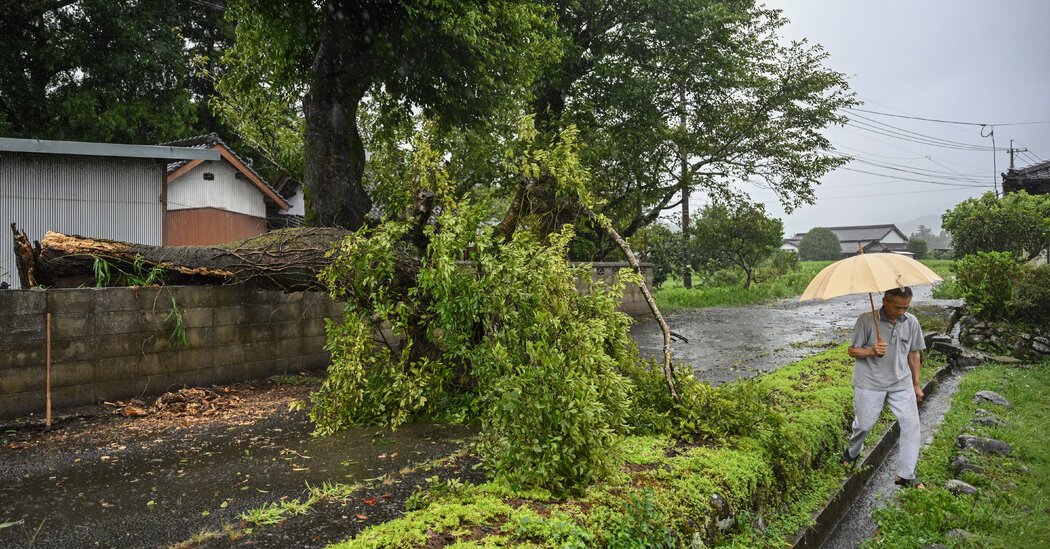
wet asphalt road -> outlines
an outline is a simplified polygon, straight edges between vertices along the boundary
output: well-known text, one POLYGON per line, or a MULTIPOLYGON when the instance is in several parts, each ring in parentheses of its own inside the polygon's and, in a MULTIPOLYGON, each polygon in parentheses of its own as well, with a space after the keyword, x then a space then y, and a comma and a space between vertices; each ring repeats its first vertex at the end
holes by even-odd
MULTIPOLYGON (((740 307, 717 307, 679 312, 666 317, 671 330, 686 337, 688 342, 672 341, 673 360, 678 364, 689 364, 698 378, 714 384, 720 384, 740 378, 747 378, 776 369, 816 353, 831 343, 840 344, 848 341, 858 315, 871 309, 867 295, 854 295, 823 301, 798 302, 796 298, 780 300, 772 304, 740 307)), ((663 346, 662 334, 656 321, 637 323, 630 332, 643 355, 662 360, 663 346)), ((960 303, 956 300, 936 300, 931 298, 931 287, 914 287, 913 306, 926 305, 954 306, 960 303)), ((880 295, 874 295, 876 307, 880 306, 880 295)))
POLYGON ((464 427, 420 424, 406 426, 394 433, 373 429, 351 429, 330 437, 310 437, 311 426, 303 413, 286 413, 249 425, 206 424, 159 435, 155 433, 93 441, 90 436, 72 448, 47 443, 19 450, 0 449, 0 522, 20 522, 0 530, 0 547, 168 547, 204 530, 221 530, 224 523, 238 525, 240 513, 278 500, 305 496, 307 483, 318 485, 327 480, 351 484, 381 477, 390 472, 454 452, 470 432, 464 427))

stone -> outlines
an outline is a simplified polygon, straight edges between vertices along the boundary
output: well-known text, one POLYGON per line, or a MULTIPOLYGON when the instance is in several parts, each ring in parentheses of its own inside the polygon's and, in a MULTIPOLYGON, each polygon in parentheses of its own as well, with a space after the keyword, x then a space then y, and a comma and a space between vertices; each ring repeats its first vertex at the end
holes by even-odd
POLYGON ((1046 342, 1046 338, 1033 338, 1031 346, 1033 350, 1043 355, 1050 354, 1050 342, 1046 342))
POLYGON ((1013 452, 1012 446, 1005 442, 996 439, 972 436, 968 435, 961 435, 957 437, 956 444, 959 449, 970 449, 985 455, 1007 455, 1013 452))
POLYGON ((1024 465, 1019 465, 1017 468, 1018 471, 1023 474, 1028 474, 1030 473, 1030 469, 1028 466, 1024 465))
POLYGON ((996 417, 990 415, 988 416, 984 416, 973 419, 971 422, 978 425, 994 427, 1003 427, 1007 425, 1006 422, 996 417))
POLYGON ((950 468, 954 475, 958 476, 964 472, 970 472, 978 474, 983 473, 983 469, 970 461, 969 458, 964 455, 958 455, 952 459, 950 463, 950 468))
POLYGON ((977 493, 977 488, 963 481, 956 479, 950 479, 945 484, 945 488, 954 495, 966 494, 971 495, 977 493))
POLYGON ((991 360, 1001 364, 1014 365, 1023 363, 1018 359, 1013 357, 1000 355, 991 356, 991 360))
POLYGON ((950 359, 949 359, 953 367, 966 370, 974 368, 983 363, 983 359, 979 356, 971 353, 963 353, 950 359))
POLYGON ((950 530, 947 534, 947 536, 952 539, 963 541, 967 541, 973 538, 973 534, 965 530, 958 528, 950 530))
POLYGON ((1014 408, 1011 402, 999 394, 992 391, 983 390, 976 393, 972 399, 976 402, 988 402, 1009 408, 1014 408))
POLYGON ((717 522, 717 526, 720 532, 724 532, 729 530, 734 527, 736 522, 735 517, 728 517, 717 522))

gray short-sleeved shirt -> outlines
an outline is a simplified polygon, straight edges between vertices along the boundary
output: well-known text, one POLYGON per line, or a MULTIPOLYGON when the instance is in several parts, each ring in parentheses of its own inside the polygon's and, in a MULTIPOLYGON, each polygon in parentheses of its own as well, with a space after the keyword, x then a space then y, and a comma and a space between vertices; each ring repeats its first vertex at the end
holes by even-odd
MULTIPOLYGON (((881 335, 888 347, 884 357, 866 357, 857 359, 852 380, 853 386, 864 389, 886 391, 906 390, 912 388, 911 373, 907 360, 910 351, 920 351, 926 348, 921 327, 917 318, 907 313, 901 316, 895 324, 891 324, 880 307, 878 312, 881 335)), ((850 348, 871 348, 875 347, 876 337, 872 314, 868 312, 861 315, 857 320, 850 348)))

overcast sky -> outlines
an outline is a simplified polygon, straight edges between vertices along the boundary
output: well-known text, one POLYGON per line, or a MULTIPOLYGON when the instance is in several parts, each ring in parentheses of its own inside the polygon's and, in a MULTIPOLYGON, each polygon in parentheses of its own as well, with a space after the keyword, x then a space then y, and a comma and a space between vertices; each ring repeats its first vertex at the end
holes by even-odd
MULTIPOLYGON (((823 45, 831 55, 827 66, 845 74, 865 109, 894 114, 958 121, 999 124, 1050 120, 1050 0, 768 0, 768 6, 781 9, 791 22, 782 32, 786 39, 804 39, 823 45)), ((960 201, 991 189, 994 175, 990 138, 982 138, 980 126, 953 125, 858 113, 876 122, 855 118, 856 124, 827 130, 826 135, 842 151, 864 161, 853 161, 846 167, 880 175, 871 175, 840 169, 824 177, 817 191, 817 202, 786 215, 772 193, 743 184, 754 199, 766 203, 769 213, 784 220, 787 235, 821 226, 899 223, 909 232, 919 217, 939 224, 939 215, 960 201), (929 139, 902 130, 956 143, 971 144, 983 150, 962 150, 928 144, 929 139), (983 186, 954 187, 942 184, 983 186)), ((1016 157, 1018 167, 1050 159, 1050 124, 995 126, 995 146, 1006 149, 1013 138, 1015 147, 1031 151, 1016 157)), ((1002 151, 994 154, 999 173, 1007 169, 1010 155, 1002 151)))

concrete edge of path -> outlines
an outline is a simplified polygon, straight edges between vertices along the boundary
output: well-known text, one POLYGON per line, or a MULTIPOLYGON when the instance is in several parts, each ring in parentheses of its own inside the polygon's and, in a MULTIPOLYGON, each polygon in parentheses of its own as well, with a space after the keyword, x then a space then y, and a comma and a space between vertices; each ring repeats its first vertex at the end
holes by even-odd
MULTIPOLYGON (((845 480, 838 491, 825 506, 812 514, 813 524, 800 530, 789 540, 791 549, 819 549, 862 492, 864 487, 878 469, 878 465, 892 449, 899 439, 899 424, 895 421, 879 439, 867 455, 858 465, 857 472, 845 480)), ((920 409, 925 406, 926 398, 934 392, 942 380, 955 369, 954 362, 950 363, 938 371, 923 387, 924 399, 920 403, 920 409)))

